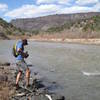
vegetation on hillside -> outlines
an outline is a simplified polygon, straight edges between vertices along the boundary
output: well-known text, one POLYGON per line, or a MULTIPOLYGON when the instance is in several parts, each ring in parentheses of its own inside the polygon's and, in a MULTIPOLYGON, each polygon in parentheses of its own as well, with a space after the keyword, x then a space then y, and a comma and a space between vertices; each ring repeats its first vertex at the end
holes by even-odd
POLYGON ((0 37, 7 38, 7 35, 22 34, 24 32, 20 29, 18 29, 11 24, 6 22, 6 21, 1 18, 0 19, 0 37))
POLYGON ((87 32, 91 33, 92 32, 99 32, 100 30, 100 16, 94 16, 94 17, 87 19, 79 20, 72 22, 74 21, 69 21, 60 26, 51 27, 46 30, 47 31, 39 30, 34 30, 31 32, 30 30, 30 33, 35 34, 33 35, 44 34, 44 33, 47 34, 45 33, 49 34, 53 34, 63 32, 65 30, 71 30, 71 29, 75 30, 76 29, 84 33, 85 32, 89 33, 87 32))
POLYGON ((95 16, 91 18, 92 19, 87 20, 86 25, 83 26, 83 30, 86 31, 92 31, 90 32, 95 31, 97 32, 100 31, 100 16, 95 16))
MULTIPOLYGON (((23 35, 27 34, 28 36, 37 35, 55 35, 64 33, 66 36, 67 37, 74 37, 72 38, 76 37, 80 38, 80 37, 84 38, 87 37, 91 38, 90 37, 96 38, 94 37, 100 37, 100 33, 99 35, 100 29, 100 15, 96 15, 91 17, 87 18, 89 17, 86 18, 74 20, 68 20, 64 21, 64 22, 62 25, 61 22, 62 21, 58 21, 58 20, 55 22, 46 23, 46 25, 44 21, 41 22, 40 20, 40 24, 37 25, 39 25, 43 27, 39 29, 34 29, 26 30, 28 31, 18 28, 17 28, 10 23, 8 23, 2 19, 0 17, 0 36, 4 36, 3 37, 7 35, 19 35, 17 34, 23 35), (55 27, 54 25, 50 25, 56 23, 55 27)), ((31 22, 31 25, 35 23, 33 22, 31 22)), ((50 16, 51 18, 53 17, 51 16, 50 16)), ((55 17, 59 18, 57 16, 55 17)), ((19 19, 18 21, 20 21, 19 19)), ((39 23, 39 21, 37 22, 39 23)))

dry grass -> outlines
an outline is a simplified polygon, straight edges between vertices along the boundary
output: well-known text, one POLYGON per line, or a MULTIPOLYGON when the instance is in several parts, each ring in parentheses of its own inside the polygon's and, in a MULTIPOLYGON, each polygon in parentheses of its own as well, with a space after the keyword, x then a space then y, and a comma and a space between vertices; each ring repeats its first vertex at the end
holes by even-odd
POLYGON ((2 82, 4 83, 0 83, 0 100, 9 100, 10 94, 9 88, 6 82, 2 82))
MULTIPOLYGON (((10 79, 11 75, 10 71, 8 70, 9 68, 8 67, 4 67, 4 69, 0 69, 0 76, 6 76, 9 78, 6 80, 2 80, 1 78, 0 83, 0 100, 10 100, 11 95, 13 95, 15 91, 12 85, 12 80, 10 79)), ((1 65, 0 67, 2 68, 1 65)))

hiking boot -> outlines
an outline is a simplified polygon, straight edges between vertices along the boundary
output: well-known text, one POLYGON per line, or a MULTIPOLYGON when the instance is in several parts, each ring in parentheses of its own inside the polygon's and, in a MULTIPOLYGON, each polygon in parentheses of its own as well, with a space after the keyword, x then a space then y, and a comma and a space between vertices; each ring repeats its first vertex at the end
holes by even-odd
POLYGON ((19 84, 16 84, 16 90, 20 89, 19 88, 19 84))
POLYGON ((31 87, 31 85, 29 84, 24 87, 27 88, 27 89, 31 87))

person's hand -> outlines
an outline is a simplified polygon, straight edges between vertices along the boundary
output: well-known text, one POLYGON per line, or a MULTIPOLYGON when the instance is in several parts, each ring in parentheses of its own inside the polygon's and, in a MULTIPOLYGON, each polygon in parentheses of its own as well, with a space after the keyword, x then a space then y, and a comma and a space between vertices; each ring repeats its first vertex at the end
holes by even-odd
POLYGON ((25 58, 27 58, 29 56, 28 52, 25 52, 25 58))

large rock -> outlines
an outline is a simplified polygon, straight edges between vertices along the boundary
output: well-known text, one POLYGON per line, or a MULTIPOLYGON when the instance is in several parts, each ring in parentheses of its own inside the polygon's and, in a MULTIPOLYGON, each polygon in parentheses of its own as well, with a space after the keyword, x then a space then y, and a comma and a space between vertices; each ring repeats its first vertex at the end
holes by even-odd
POLYGON ((0 66, 10 66, 10 63, 8 62, 3 62, 5 63, 0 62, 0 66))
POLYGON ((8 76, 6 75, 0 75, 0 82, 5 82, 3 81, 7 82, 8 80, 8 76))

